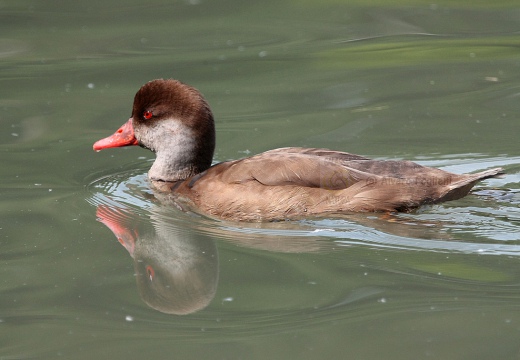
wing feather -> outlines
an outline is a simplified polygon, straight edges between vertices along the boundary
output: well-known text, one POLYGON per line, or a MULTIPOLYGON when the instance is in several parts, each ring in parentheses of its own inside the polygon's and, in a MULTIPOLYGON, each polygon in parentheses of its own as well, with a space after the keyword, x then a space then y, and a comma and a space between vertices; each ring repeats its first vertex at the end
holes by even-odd
POLYGON ((256 181, 267 186, 274 186, 293 185, 305 187, 330 189, 334 190, 347 188, 362 180, 376 180, 378 176, 345 166, 340 162, 333 161, 328 157, 319 156, 312 154, 272 151, 248 158, 235 161, 221 173, 222 181, 235 184, 250 181, 256 181))

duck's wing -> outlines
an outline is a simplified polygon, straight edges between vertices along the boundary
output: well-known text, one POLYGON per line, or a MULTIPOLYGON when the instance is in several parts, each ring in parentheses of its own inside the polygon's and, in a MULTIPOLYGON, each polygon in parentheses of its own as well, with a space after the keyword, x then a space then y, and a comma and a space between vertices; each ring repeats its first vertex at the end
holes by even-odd
POLYGON ((232 184, 244 183, 250 181, 255 181, 266 186, 279 186, 288 185, 335 190, 347 188, 361 181, 377 181, 381 177, 346 166, 340 161, 335 161, 329 157, 301 152, 270 151, 252 157, 230 162, 219 164, 209 169, 208 173, 224 182, 232 184))
POLYGON ((451 175, 442 170, 423 166, 411 161, 403 160, 375 160, 360 155, 320 148, 310 148, 288 147, 268 151, 264 153, 272 155, 277 154, 294 154, 310 156, 323 159, 340 164, 345 167, 358 170, 365 173, 383 177, 407 179, 419 177, 424 178, 430 177, 443 178, 451 175))

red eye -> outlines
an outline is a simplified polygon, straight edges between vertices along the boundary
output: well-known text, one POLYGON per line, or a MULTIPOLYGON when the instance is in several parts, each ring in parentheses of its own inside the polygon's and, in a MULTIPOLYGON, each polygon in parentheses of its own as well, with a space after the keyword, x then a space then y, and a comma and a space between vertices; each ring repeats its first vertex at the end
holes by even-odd
POLYGON ((151 282, 152 280, 153 282, 154 275, 155 277, 155 272, 152 266, 148 265, 147 267, 146 265, 146 272, 151 282))
POLYGON ((143 117, 148 120, 149 119, 151 119, 153 115, 152 111, 146 111, 143 113, 143 117))

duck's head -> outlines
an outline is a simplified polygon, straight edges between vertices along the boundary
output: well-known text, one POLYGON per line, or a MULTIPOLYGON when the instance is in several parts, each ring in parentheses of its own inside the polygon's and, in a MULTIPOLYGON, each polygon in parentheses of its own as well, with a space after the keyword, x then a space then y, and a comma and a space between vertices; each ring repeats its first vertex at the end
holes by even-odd
POLYGON ((131 118, 112 135, 96 142, 92 147, 97 151, 108 148, 138 145, 147 148, 156 153, 157 157, 149 172, 149 179, 157 181, 174 181, 181 180, 201 172, 210 167, 215 146, 215 132, 213 116, 208 104, 198 90, 176 80, 166 80, 160 79, 149 82, 141 87, 135 95, 131 118))

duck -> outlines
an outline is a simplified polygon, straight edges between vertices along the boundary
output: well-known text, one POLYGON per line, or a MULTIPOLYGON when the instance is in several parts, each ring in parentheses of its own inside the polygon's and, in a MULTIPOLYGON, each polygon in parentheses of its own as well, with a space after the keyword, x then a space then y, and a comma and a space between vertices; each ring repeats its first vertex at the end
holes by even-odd
POLYGON ((255 222, 278 221, 316 217, 334 217, 356 212, 381 212, 385 213, 410 212, 422 206, 460 199, 468 194, 477 182, 503 174, 503 168, 495 168, 472 174, 457 174, 405 160, 379 160, 345 152, 319 148, 287 147, 270 150, 253 156, 212 164, 215 147, 215 122, 210 106, 201 93, 193 87, 175 79, 157 79, 144 84, 135 94, 131 116, 115 133, 94 143, 94 151, 125 146, 139 146, 155 152, 156 158, 148 172, 148 179, 155 193, 161 194, 161 198, 207 216, 226 220, 255 222))

